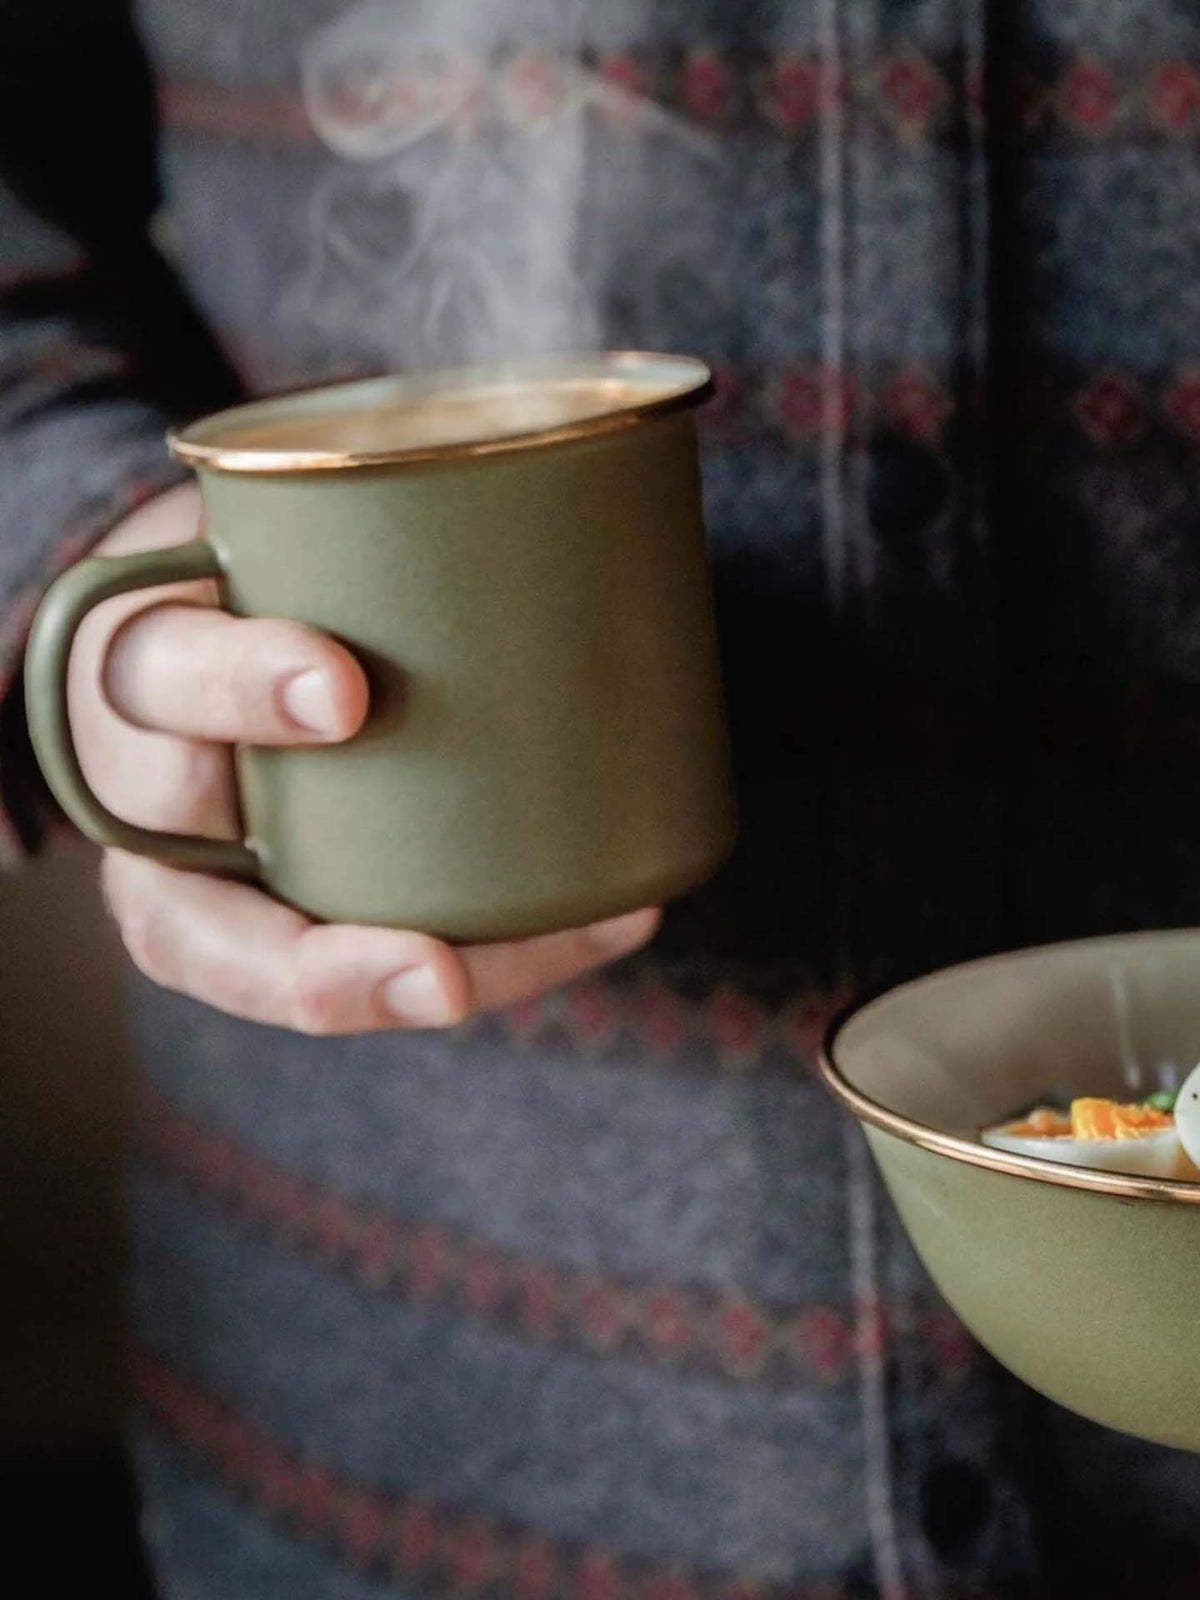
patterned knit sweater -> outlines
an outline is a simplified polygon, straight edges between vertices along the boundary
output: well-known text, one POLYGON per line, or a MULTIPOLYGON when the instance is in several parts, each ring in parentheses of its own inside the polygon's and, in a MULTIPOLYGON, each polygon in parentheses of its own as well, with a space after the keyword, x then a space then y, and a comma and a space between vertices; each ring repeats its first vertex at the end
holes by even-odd
POLYGON ((44 838, 52 817, 30 763, 17 679, 29 613, 47 582, 137 502, 175 479, 160 442, 167 421, 248 392, 564 339, 695 351, 720 371, 720 394, 704 425, 706 483, 743 826, 740 848, 715 885, 673 911, 654 950, 618 971, 451 1035, 313 1041, 240 1023, 137 983, 131 1001, 146 1072, 132 1188, 136 1397, 146 1536, 167 1600, 404 1596, 538 1600, 951 1600, 1046 1593, 1165 1600, 1200 1588, 1200 1470, 1066 1417, 993 1371, 938 1300, 902 1240, 857 1138, 811 1076, 812 1049, 831 1006, 857 983, 1034 939, 1197 920, 1200 898, 1200 15, 1193 0, 748 0, 147 0, 132 19, 118 0, 19 0, 0 21, 0 781, 3 849, 14 861, 44 838), (546 254, 547 214, 571 247, 546 254))

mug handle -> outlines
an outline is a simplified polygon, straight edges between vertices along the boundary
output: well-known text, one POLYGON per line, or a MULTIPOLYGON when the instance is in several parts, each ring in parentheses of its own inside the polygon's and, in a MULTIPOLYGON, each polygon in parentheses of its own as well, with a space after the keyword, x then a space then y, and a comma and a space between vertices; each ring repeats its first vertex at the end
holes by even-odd
POLYGON ((73 640, 86 615, 100 603, 127 592, 179 582, 222 577, 217 551, 204 539, 118 557, 93 557, 74 566, 51 586, 35 617, 26 651, 25 678, 27 717, 35 753, 49 787, 71 821, 93 842, 152 858, 175 867, 243 878, 259 878, 261 863, 247 844, 151 830, 120 820, 99 801, 85 780, 72 739, 68 712, 67 669, 73 640))

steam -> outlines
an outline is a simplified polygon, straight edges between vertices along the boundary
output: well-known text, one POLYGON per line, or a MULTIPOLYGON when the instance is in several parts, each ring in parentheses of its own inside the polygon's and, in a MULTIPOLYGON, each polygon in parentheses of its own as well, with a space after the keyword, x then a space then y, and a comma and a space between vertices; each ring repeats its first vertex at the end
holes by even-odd
MULTIPOLYGON (((336 157, 314 191, 308 214, 305 267, 285 309, 339 350, 364 342, 399 366, 423 366, 597 347, 604 339, 599 287, 610 278, 617 237, 589 225, 588 186, 595 176, 597 115, 611 125, 669 141, 678 155, 705 162, 712 155, 706 140, 627 88, 611 86, 581 64, 588 46, 615 49, 638 38, 645 0, 624 0, 599 8, 580 0, 363 0, 307 42, 301 61, 305 107, 318 134, 336 157), (603 38, 591 36, 595 11, 602 12, 603 38)), ((646 170, 628 161, 623 174, 625 223, 647 207, 646 170)))

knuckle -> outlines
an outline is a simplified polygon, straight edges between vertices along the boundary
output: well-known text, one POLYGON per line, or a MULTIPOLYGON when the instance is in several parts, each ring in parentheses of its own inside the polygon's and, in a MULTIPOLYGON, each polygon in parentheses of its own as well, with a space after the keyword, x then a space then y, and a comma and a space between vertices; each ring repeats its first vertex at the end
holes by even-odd
POLYGON ((251 658, 234 664, 214 683, 212 713, 221 726, 231 729, 254 729, 262 722, 264 702, 269 704, 272 678, 259 659, 251 658))
POLYGON ((172 739, 163 749, 164 757, 161 779, 170 810, 176 814, 185 808, 201 815, 208 815, 214 802, 224 798, 230 776, 230 758, 223 748, 190 741, 172 739))
POLYGON ((269 651, 271 655, 303 657, 314 649, 323 647, 326 639, 321 633, 305 624, 287 619, 266 619, 254 623, 254 648, 260 652, 269 651))
POLYGON ((288 1023, 296 1031, 312 1037, 327 1037, 340 1032, 341 1010, 337 993, 328 983, 315 975, 302 972, 294 980, 287 1010, 288 1023))
POLYGON ((265 684, 273 683, 279 671, 289 666, 301 668, 322 664, 330 645, 323 634, 304 624, 285 619, 253 619, 239 624, 238 648, 229 665, 234 681, 261 696, 265 684))
POLYGON ((151 735, 138 751, 137 758, 123 763, 119 772, 112 774, 107 796, 96 786, 113 811, 132 824, 160 829, 212 831, 224 823, 232 803, 233 768, 227 749, 163 735, 151 735))
POLYGON ((137 969, 154 983, 165 984, 170 970, 169 942, 163 918, 158 908, 143 895, 127 897, 117 910, 117 925, 125 950, 137 969))

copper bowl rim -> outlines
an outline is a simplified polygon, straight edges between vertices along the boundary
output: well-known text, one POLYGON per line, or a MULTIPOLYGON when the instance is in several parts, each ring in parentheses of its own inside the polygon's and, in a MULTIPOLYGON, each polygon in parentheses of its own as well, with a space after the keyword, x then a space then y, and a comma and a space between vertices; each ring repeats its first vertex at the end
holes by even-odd
POLYGON ((848 1083, 836 1060, 840 1038, 846 1027, 868 1008, 911 984, 949 972, 963 971, 1061 948, 1132 942, 1186 931, 1175 929, 1141 934, 1106 936, 1010 951, 892 983, 854 999, 834 1017, 826 1030, 819 1055, 819 1069, 830 1091, 860 1122, 925 1151, 973 1167, 1062 1188, 1083 1190, 1114 1198, 1159 1201, 1193 1206, 1200 1205, 1200 1182, 1100 1171, 994 1149, 960 1135, 950 1134, 895 1112, 848 1083))

